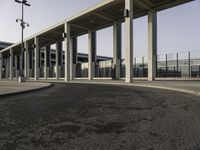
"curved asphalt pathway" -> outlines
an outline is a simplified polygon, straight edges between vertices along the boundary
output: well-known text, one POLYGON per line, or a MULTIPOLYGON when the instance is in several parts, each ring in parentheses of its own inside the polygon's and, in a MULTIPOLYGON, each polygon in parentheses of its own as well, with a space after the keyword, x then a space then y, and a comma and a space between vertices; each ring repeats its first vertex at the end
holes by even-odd
POLYGON ((123 150, 127 149, 134 150, 200 150, 200 102, 199 97, 187 94, 171 91, 155 89, 114 85, 77 84, 70 84, 54 83, 53 87, 40 91, 28 93, 21 95, 10 96, 5 98, 0 98, 0 149, 19 150, 26 149, 49 150, 53 149, 66 150, 73 150, 77 149, 90 150, 123 150))

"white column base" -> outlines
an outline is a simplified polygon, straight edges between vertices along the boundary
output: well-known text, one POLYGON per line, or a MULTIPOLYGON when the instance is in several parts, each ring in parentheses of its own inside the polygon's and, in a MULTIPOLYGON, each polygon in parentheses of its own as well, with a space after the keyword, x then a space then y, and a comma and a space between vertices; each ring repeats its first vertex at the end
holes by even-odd
POLYGON ((120 60, 118 60, 116 64, 115 63, 116 67, 115 74, 116 80, 119 80, 120 78, 120 60))
POLYGON ((18 76, 20 77, 18 79, 19 83, 25 82, 25 77, 18 76))
POLYGON ((91 67, 91 71, 89 71, 88 78, 88 80, 93 80, 93 79, 95 76, 95 62, 92 62, 91 67))
POLYGON ((48 77, 49 77, 50 73, 49 67, 46 67, 45 72, 45 76, 44 74, 46 81, 48 77))
POLYGON ((57 71, 56 74, 56 79, 58 80, 61 76, 61 66, 57 66, 56 71, 57 71))

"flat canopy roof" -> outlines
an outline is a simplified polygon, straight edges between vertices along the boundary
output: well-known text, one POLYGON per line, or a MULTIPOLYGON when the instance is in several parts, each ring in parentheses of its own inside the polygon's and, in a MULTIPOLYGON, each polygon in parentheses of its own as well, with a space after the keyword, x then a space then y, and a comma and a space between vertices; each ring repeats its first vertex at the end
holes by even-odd
MULTIPOLYGON (((70 23, 71 35, 72 36, 79 36, 88 33, 89 30, 97 30, 105 28, 113 25, 114 22, 123 22, 124 18, 123 14, 125 7, 125 0, 105 0, 102 2, 98 3, 98 4, 83 11, 71 17, 66 19, 59 23, 36 34, 24 40, 30 43, 28 44, 33 44, 34 42, 34 37, 38 37, 39 39, 40 47, 46 46, 47 45, 56 43, 58 41, 63 41, 62 34, 64 31, 64 26, 65 22, 66 22, 70 23)), ((195 0, 133 0, 133 13, 134 19, 140 17, 147 15, 149 10, 161 11, 166 9, 180 5, 195 0)), ((19 50, 20 48, 20 42, 17 43, 1 51, 5 51, 11 48, 15 50, 19 50)))
POLYGON ((1 50, 13 44, 14 43, 11 43, 0 41, 0 50, 1 50))

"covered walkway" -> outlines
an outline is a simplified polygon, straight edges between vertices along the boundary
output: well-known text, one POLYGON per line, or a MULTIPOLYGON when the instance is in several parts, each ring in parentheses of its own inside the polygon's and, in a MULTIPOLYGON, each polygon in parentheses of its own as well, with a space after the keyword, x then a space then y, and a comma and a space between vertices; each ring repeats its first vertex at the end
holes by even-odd
POLYGON ((3 49, 0 53, 1 60, 0 63, 0 79, 4 78, 12 80, 13 78, 24 77, 27 79, 31 79, 37 80, 41 78, 46 79, 50 78, 49 74, 54 68, 55 72, 55 79, 59 79, 63 78, 66 82, 72 80, 76 77, 77 59, 77 37, 88 33, 88 68, 87 72, 88 74, 87 79, 92 80, 95 76, 96 54, 96 43, 98 39, 96 37, 96 31, 108 27, 113 26, 113 65, 115 69, 116 80, 120 78, 121 46, 121 23, 125 22, 126 43, 125 74, 125 82, 130 84, 133 80, 133 57, 134 53, 133 46, 133 19, 147 15, 148 15, 148 80, 151 81, 155 79, 156 75, 156 66, 157 44, 157 12, 173 7, 192 1, 192 0, 150 0, 104 0, 104 1, 63 21, 32 36, 26 39, 24 43, 25 49, 23 54, 24 58, 20 53, 20 43, 17 43, 7 48, 3 49), (51 67, 50 61, 51 57, 50 50, 52 44, 56 44, 56 61, 55 66, 51 67), (44 62, 41 64, 41 50, 44 50, 44 62), (63 50, 64 52, 64 61, 63 58, 63 50))

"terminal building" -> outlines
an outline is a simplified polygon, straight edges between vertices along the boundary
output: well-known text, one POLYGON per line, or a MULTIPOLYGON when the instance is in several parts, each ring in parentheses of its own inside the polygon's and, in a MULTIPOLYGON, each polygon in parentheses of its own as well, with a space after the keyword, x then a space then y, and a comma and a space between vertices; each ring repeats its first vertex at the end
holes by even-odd
POLYGON ((114 69, 115 79, 125 79, 125 82, 130 83, 132 82, 134 78, 145 78, 151 81, 160 78, 172 77, 175 78, 191 78, 191 77, 199 79, 200 75, 200 52, 188 52, 184 54, 176 54, 172 56, 168 54, 164 55, 157 55, 157 12, 189 2, 193 0, 164 0, 160 1, 154 0, 104 0, 104 1, 61 22, 34 35, 24 40, 24 46, 25 48, 23 53, 24 57, 20 57, 21 47, 21 43, 15 43, 5 48, 0 51, 0 79, 7 79, 11 80, 16 79, 20 76, 19 70, 23 70, 24 77, 29 80, 63 79, 67 82, 77 78, 86 78, 90 80, 98 78, 112 78, 114 69), (144 16, 148 15, 148 58, 143 57, 139 60, 134 57, 133 42, 133 19, 144 16), (113 26, 113 57, 96 56, 96 45, 98 41, 96 37, 96 31, 106 28, 112 26, 113 26), (81 54, 77 53, 77 37, 88 33, 88 54, 81 54), (122 52, 122 39, 121 35, 122 29, 121 23, 125 22, 126 46, 126 56, 123 60, 121 54, 122 52), (23 58, 22 65, 20 67, 20 58, 23 58), (55 44, 56 49, 52 49, 51 46, 55 44))

